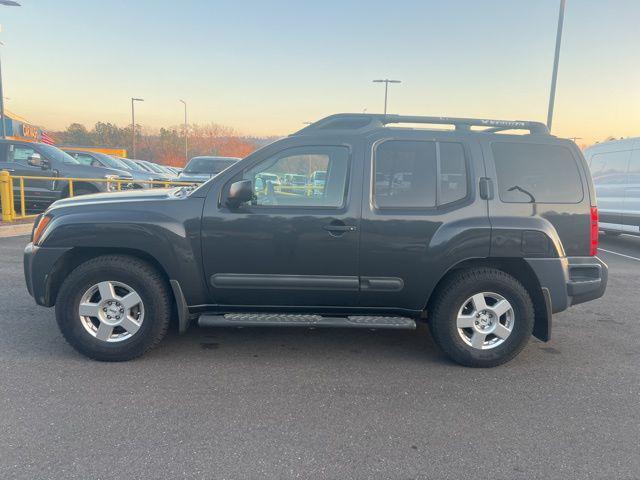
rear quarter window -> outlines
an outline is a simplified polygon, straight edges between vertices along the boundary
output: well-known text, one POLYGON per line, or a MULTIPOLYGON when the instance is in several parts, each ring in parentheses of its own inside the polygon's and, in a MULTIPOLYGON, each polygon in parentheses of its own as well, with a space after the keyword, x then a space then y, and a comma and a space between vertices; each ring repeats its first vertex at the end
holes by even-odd
POLYGON ((584 196, 581 178, 576 161, 572 153, 568 148, 558 145, 506 142, 497 142, 492 144, 492 148, 497 175, 499 196, 503 202, 512 203, 579 203, 584 196))

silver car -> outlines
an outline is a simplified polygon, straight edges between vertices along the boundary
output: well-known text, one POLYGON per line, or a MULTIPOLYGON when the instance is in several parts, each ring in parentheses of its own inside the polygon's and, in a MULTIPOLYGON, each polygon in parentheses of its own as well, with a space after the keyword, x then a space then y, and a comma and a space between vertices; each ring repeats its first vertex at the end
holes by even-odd
POLYGON ((585 150, 585 156, 590 167, 596 191, 600 217, 600 228, 605 234, 615 236, 624 233, 629 234, 640 235, 640 137, 609 141, 594 145, 585 150))

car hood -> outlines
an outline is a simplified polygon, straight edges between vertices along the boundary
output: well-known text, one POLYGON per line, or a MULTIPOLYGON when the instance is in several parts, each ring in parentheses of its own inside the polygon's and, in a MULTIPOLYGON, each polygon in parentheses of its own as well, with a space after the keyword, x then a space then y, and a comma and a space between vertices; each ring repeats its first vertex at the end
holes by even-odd
POLYGON ((203 182, 208 180, 214 177, 219 173, 213 173, 209 174, 205 173, 181 173, 178 178, 179 181, 190 182, 203 182))
POLYGON ((138 201, 156 200, 172 198, 176 198, 181 188, 174 188, 170 189, 152 189, 130 190, 118 192, 90 194, 58 200, 52 204, 49 210, 53 210, 63 207, 72 207, 84 205, 94 205, 114 203, 125 203, 131 201, 140 202, 138 201))
POLYGON ((159 176, 151 173, 135 171, 128 172, 132 175, 134 180, 143 180, 147 181, 154 180, 158 179, 159 176))
POLYGON ((81 178, 103 178, 108 175, 113 175, 124 178, 132 178, 132 173, 124 170, 102 167, 97 167, 86 165, 78 165, 74 164, 71 168, 68 169, 68 175, 60 175, 63 176, 75 177, 77 176, 81 178))

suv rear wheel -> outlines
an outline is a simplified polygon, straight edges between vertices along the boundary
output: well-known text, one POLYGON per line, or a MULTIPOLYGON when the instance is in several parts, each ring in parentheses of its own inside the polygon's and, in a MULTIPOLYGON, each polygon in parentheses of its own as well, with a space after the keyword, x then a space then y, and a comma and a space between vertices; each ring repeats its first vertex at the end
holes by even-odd
POLYGON ((70 273, 61 286, 56 303, 56 319, 63 336, 79 352, 93 359, 105 361, 125 361, 141 355, 154 346, 164 337, 170 321, 171 303, 169 290, 163 277, 149 264, 137 258, 123 255, 107 255, 88 260, 70 273))
POLYGON ((440 296, 435 300, 429 319, 430 329, 435 341, 450 358, 463 365, 473 367, 493 367, 511 360, 524 348, 532 333, 534 322, 534 309, 529 295, 524 286, 513 277, 502 271, 490 268, 479 268, 460 272, 451 277, 440 290, 440 296))

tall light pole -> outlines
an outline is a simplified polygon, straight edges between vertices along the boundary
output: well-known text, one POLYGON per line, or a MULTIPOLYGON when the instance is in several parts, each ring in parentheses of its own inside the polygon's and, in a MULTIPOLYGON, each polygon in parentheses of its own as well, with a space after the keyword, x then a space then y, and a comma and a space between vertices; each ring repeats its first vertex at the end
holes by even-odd
POLYGON ((135 114, 134 103, 137 102, 141 102, 145 100, 141 98, 136 98, 132 97, 131 100, 132 127, 132 158, 136 159, 136 148, 135 139, 136 133, 135 114))
POLYGON ((185 101, 181 99, 179 100, 184 106, 184 124, 185 156, 185 166, 188 161, 188 136, 187 115, 187 105, 185 101))
MULTIPOLYGON (((6 138, 5 112, 4 109, 4 101, 5 97, 3 95, 2 73, 1 68, 1 61, 0 64, 0 121, 2 125, 0 130, 1 132, 2 138, 6 138)), ((4 45, 1 41, 0 45, 4 45)))
POLYGON ((547 124, 548 129, 551 130, 555 98, 557 77, 561 42, 563 26, 565 4, 567 0, 560 0, 559 14, 558 21, 553 69, 548 109, 547 124))
MULTIPOLYGON (((6 138, 6 128, 5 121, 4 104, 3 87, 2 80, 1 63, 0 65, 0 120, 1 126, 0 130, 2 138, 6 138)), ((18 2, 11 0, 0 0, 0 5, 7 6, 22 6, 18 2)), ((4 46, 4 44, 0 41, 0 45, 4 46)), ((1 31, 1 25, 0 28, 1 31)))
POLYGON ((398 84, 402 82, 400 80, 382 79, 376 79, 378 80, 373 80, 373 83, 385 83, 385 91, 384 108, 384 112, 385 116, 387 112, 388 94, 388 87, 389 83, 394 83, 398 84))

